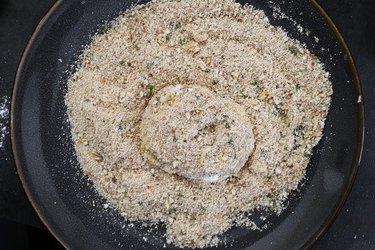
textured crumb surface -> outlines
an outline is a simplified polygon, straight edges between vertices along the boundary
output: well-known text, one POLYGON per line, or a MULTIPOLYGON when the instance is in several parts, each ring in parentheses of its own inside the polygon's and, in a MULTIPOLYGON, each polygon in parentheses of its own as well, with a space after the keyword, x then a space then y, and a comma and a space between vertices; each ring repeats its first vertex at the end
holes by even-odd
MULTIPOLYGON (((219 244, 219 235, 235 225, 253 225, 244 219, 243 213, 261 207, 280 212, 288 195, 304 177, 312 149, 320 140, 329 106, 332 89, 328 74, 316 57, 298 43, 289 38, 285 32, 279 28, 271 26, 262 12, 249 6, 244 7, 230 0, 187 0, 181 1, 159 0, 148 4, 136 6, 127 11, 113 23, 109 29, 100 29, 84 53, 79 67, 69 80, 66 101, 76 152, 82 168, 100 193, 127 219, 166 223, 166 241, 180 247, 205 247, 219 244), (151 101, 166 87, 180 85, 203 87, 216 96, 240 106, 251 126, 253 134, 249 138, 254 141, 254 147, 246 164, 229 178, 214 183, 194 181, 165 171, 143 154, 141 125, 144 118, 145 110, 153 108, 151 101)), ((222 130, 231 128, 224 118, 222 130)), ((175 143, 173 136, 165 144, 175 143)), ((224 145, 231 149, 234 145, 224 145)))
POLYGON ((169 173, 175 174, 193 180, 213 182, 220 181, 237 174, 247 161, 254 148, 253 128, 244 108, 232 100, 222 98, 205 87, 186 85, 176 85, 167 87, 156 93, 149 103, 144 113, 140 127, 140 134, 142 142, 141 149, 144 156, 154 165, 169 173))

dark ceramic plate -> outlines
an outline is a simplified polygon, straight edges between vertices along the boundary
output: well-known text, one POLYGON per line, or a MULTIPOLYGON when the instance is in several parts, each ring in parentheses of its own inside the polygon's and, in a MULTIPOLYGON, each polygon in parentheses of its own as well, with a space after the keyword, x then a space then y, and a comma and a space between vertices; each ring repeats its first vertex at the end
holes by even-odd
MULTIPOLYGON (((142 240, 143 230, 137 223, 133 228, 112 208, 104 209, 105 201, 96 193, 91 184, 83 175, 78 165, 71 139, 64 101, 68 73, 82 51, 82 46, 90 43, 90 38, 101 24, 116 17, 122 11, 130 6, 131 1, 119 0, 94 1, 73 0, 69 1, 58 1, 41 22, 32 37, 25 51, 17 73, 12 103, 11 127, 14 153, 20 178, 31 202, 41 219, 49 229, 68 249, 117 249, 121 248, 154 249, 162 248, 164 240, 161 236, 165 230, 162 225, 150 229, 154 234, 146 242, 142 240)), ((360 159, 363 137, 363 104, 357 101, 361 93, 360 83, 349 51, 333 23, 315 1, 300 0, 288 1, 277 1, 277 6, 294 20, 274 19, 269 2, 262 0, 246 1, 265 11, 272 24, 282 26, 292 37, 304 42, 307 46, 326 66, 331 75, 334 91, 331 106, 324 131, 324 137, 315 149, 308 168, 307 179, 300 186, 300 191, 293 192, 288 201, 288 207, 279 217, 260 210, 253 216, 255 220, 261 214, 267 217, 270 224, 269 228, 262 232, 252 231, 241 228, 234 228, 223 236, 229 241, 228 248, 243 249, 295 249, 309 247, 321 236, 337 215, 349 192, 355 177, 360 159), (295 21, 310 31, 312 35, 301 34, 293 23, 295 21), (320 39, 317 44, 314 35, 320 39)))

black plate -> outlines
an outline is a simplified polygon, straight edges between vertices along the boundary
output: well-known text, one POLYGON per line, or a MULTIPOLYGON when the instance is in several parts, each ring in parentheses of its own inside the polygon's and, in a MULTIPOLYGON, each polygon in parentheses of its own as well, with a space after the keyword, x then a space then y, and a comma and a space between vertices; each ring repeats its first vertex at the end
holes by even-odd
MULTIPOLYGON (((142 238, 142 230, 138 224, 131 228, 115 209, 102 207, 105 202, 95 191, 80 169, 73 149, 64 101, 67 78, 72 66, 82 51, 82 46, 90 43, 90 38, 101 24, 116 17, 122 11, 130 6, 131 1, 120 0, 93 1, 73 0, 71 1, 58 1, 41 22, 32 37, 25 51, 17 73, 12 103, 11 129, 14 155, 21 180, 31 202, 41 219, 49 229, 67 248, 82 249, 116 249, 120 248, 157 249, 162 248, 164 241, 160 236, 163 232, 163 227, 153 228, 155 234, 145 242, 142 238)), ((277 5, 293 20, 280 20, 273 18, 270 6, 265 0, 253 0, 248 2, 265 11, 272 24, 282 26, 292 37, 304 42, 307 46, 326 66, 331 75, 334 91, 331 106, 324 131, 324 137, 316 148, 308 168, 307 179, 300 186, 300 192, 294 191, 288 200, 288 208, 279 216, 265 214, 271 224, 267 230, 259 232, 238 228, 234 228, 225 234, 232 247, 238 249, 296 249, 311 246, 324 232, 337 215, 349 192, 355 177, 360 159, 364 132, 363 123, 363 102, 357 102, 361 89, 358 77, 351 55, 341 36, 328 16, 315 1, 300 0, 288 1, 278 1, 277 5), (310 36, 298 32, 293 19, 311 32, 310 36), (317 44, 314 35, 320 39, 317 44)), ((258 211, 258 215, 266 212, 258 211)))

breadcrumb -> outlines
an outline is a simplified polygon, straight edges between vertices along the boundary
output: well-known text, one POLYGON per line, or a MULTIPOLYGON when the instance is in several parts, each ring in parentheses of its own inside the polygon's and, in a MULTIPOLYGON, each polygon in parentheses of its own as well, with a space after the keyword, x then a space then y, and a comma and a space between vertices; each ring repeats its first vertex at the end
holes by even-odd
POLYGON ((81 167, 94 184, 99 193, 130 221, 164 222, 167 228, 166 241, 179 247, 192 247, 199 248, 218 245, 220 241, 218 236, 236 224, 242 224, 254 229, 254 224, 243 219, 245 213, 262 206, 278 213, 283 209, 283 202, 303 178, 313 148, 320 140, 329 106, 332 89, 328 74, 319 60, 297 42, 289 38, 281 28, 271 26, 264 13, 249 5, 243 6, 231 0, 174 0, 156 0, 151 3, 135 6, 116 19, 109 28, 101 29, 83 54, 79 67, 69 80, 66 101, 76 151, 81 167), (140 128, 144 113, 154 95, 167 86, 174 86, 178 84, 204 87, 224 99, 229 99, 242 106, 252 126, 255 147, 248 161, 234 176, 214 183, 198 182, 165 171, 156 167, 142 154, 140 128))

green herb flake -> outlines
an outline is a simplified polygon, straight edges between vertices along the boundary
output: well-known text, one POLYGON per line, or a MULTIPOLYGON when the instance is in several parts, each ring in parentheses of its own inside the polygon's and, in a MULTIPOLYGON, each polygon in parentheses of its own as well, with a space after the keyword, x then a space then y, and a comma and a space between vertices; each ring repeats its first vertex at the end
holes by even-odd
POLYGON ((298 48, 294 45, 290 46, 289 45, 289 50, 292 54, 296 56, 298 53, 298 48))
POLYGON ((304 128, 305 129, 303 125, 299 125, 294 131, 295 136, 299 137, 304 138, 305 134, 304 128))
POLYGON ((311 156, 311 154, 309 153, 304 153, 304 157, 309 159, 311 156))
POLYGON ((173 21, 172 20, 169 24, 169 28, 173 30, 176 30, 181 28, 182 26, 181 22, 173 21))
POLYGON ((177 209, 173 207, 168 209, 168 214, 171 214, 169 215, 176 213, 177 209))
POLYGON ((219 82, 219 80, 215 79, 213 81, 212 79, 212 84, 215 85, 217 85, 219 82))
POLYGON ((153 96, 155 87, 153 86, 155 85, 147 85, 147 92, 146 96, 147 98, 151 98, 153 96))
POLYGON ((254 86, 259 87, 260 83, 258 80, 256 80, 250 83, 253 87, 254 86))
POLYGON ((230 129, 231 127, 231 125, 229 121, 228 122, 229 116, 227 115, 223 115, 223 120, 225 128, 230 129))
POLYGON ((206 211, 206 208, 204 206, 200 205, 200 210, 204 212, 206 211))
POLYGON ((182 27, 182 24, 179 22, 178 21, 175 25, 175 29, 178 29, 182 27))
POLYGON ((119 63, 120 65, 124 65, 125 64, 125 60, 121 60, 119 63))
POLYGON ((106 25, 104 24, 100 26, 97 32, 98 35, 102 35, 106 33, 107 33, 107 32, 109 29, 110 28, 106 25))
POLYGON ((183 45, 187 43, 187 38, 182 38, 181 40, 180 38, 179 44, 182 45, 183 45))
POLYGON ((118 126, 120 130, 122 130, 126 129, 127 126, 125 126, 127 125, 121 122, 120 124, 119 122, 119 126, 118 126))
POLYGON ((276 200, 272 199, 274 200, 271 200, 272 204, 272 208, 276 208, 277 202, 276 204, 276 200))
POLYGON ((149 64, 148 62, 146 66, 148 70, 151 70, 154 64, 153 62, 150 62, 149 64))

